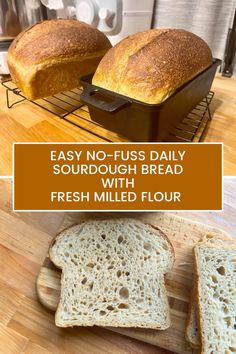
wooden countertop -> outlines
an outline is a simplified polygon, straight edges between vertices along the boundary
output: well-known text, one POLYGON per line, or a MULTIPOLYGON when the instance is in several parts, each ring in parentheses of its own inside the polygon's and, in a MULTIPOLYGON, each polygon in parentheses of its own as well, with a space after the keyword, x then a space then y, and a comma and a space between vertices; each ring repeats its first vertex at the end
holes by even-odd
MULTIPOLYGON (((164 350, 134 340, 101 328, 83 328, 62 330, 54 326, 54 314, 45 310, 37 301, 35 289, 35 283, 37 275, 47 252, 50 241, 60 228, 66 213, 12 213, 11 180, 0 180, 0 303, 0 341, 1 345, 0 352, 7 354, 47 354, 51 353, 86 354, 167 354, 164 350)), ((179 215, 222 228, 230 234, 235 235, 236 223, 236 179, 224 178, 224 212, 174 213, 179 215)), ((71 212, 71 218, 76 214, 71 212)))
MULTIPOLYGON (((0 85, 0 175, 12 175, 12 142, 63 142, 104 141, 104 139, 110 139, 114 141, 121 141, 120 137, 101 128, 91 123, 87 109, 80 110, 80 124, 83 129, 77 127, 44 110, 29 102, 23 102, 8 110, 6 103, 5 88, 0 85), (94 135, 95 131, 98 135, 94 135)), ((211 108, 213 114, 213 118, 208 127, 204 140, 210 142, 224 142, 225 146, 224 154, 225 160, 224 171, 225 175, 236 175, 236 100, 235 96, 236 88, 236 78, 227 78, 217 75, 214 81, 212 89, 215 93, 211 108)), ((71 116, 72 120, 76 118, 71 116)))

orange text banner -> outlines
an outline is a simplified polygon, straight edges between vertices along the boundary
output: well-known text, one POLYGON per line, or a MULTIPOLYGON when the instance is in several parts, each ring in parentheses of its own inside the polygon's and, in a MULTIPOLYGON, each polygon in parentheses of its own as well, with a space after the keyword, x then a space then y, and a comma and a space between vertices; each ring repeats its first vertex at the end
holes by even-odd
POLYGON ((220 210, 222 205, 222 144, 171 144, 155 143, 151 144, 129 143, 66 144, 35 144, 15 143, 14 148, 14 210, 108 210, 138 210, 142 211, 167 210, 220 210))

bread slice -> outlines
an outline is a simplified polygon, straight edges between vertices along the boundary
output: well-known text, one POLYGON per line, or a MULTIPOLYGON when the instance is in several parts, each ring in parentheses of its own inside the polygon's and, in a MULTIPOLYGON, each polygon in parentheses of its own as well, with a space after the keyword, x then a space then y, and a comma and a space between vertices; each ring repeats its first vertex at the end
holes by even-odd
MULTIPOLYGON (((195 275, 193 281, 193 286, 190 303, 189 309, 189 313, 187 322, 186 331, 186 339, 190 344, 192 348, 199 348, 201 343, 198 322, 198 318, 197 313, 198 315, 197 296, 197 280, 195 275)), ((231 249, 232 243, 236 242, 232 238, 226 235, 221 235, 210 233, 204 236, 199 242, 199 244, 206 243, 219 247, 222 245, 226 246, 227 244, 231 249)))
POLYGON ((56 325, 61 327, 76 326, 88 326, 139 327, 165 329, 170 326, 170 317, 168 301, 164 281, 164 274, 172 267, 174 260, 174 250, 168 239, 161 230, 132 219, 119 219, 115 220, 89 221, 63 231, 55 240, 50 249, 50 257, 56 266, 62 269, 61 288, 61 295, 55 319, 56 325))
POLYGON ((197 303, 199 314, 199 324, 201 340, 201 354, 230 354, 236 352, 236 250, 235 241, 221 237, 214 239, 213 237, 196 245, 194 249, 194 260, 196 269, 197 283, 197 303))

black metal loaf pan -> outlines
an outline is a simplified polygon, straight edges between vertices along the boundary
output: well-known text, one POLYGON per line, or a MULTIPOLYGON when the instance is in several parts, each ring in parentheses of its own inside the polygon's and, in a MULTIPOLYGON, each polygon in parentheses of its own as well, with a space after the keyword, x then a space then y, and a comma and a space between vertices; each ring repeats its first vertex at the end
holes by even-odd
POLYGON ((91 119, 109 130, 117 133, 133 141, 147 142, 168 141, 168 136, 173 128, 177 126, 209 92, 217 69, 221 62, 219 59, 214 59, 213 64, 208 68, 199 74, 191 80, 179 88, 166 100, 159 104, 147 104, 102 88, 91 84, 93 75, 91 75, 81 78, 80 82, 83 87, 83 91, 80 98, 88 106, 91 119))

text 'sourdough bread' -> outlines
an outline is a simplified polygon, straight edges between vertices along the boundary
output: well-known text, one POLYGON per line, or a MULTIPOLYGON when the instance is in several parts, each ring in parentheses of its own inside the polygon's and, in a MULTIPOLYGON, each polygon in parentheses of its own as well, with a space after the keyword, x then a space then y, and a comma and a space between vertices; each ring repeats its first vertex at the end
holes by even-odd
POLYGON ((59 92, 73 89, 79 86, 79 80, 81 76, 93 73, 96 69, 101 59, 111 46, 110 42, 104 34, 95 28, 85 23, 75 20, 58 19, 56 20, 47 20, 36 24, 28 28, 17 36, 9 48, 8 57, 8 65, 13 80, 21 91, 27 98, 32 100, 53 95, 59 92))
POLYGON ((176 89, 194 77, 212 64, 212 56, 211 51, 207 44, 199 37, 194 34, 182 29, 153 29, 148 31, 137 33, 126 38, 119 43, 113 48, 109 50, 100 63, 93 78, 93 84, 101 87, 141 101, 147 103, 156 104, 161 102, 168 98, 176 89))
POLYGON ((90 326, 139 327, 165 329, 170 326, 170 319, 169 306, 164 281, 164 274, 171 269, 174 261, 174 250, 168 239, 163 232, 156 228, 133 219, 118 219, 116 220, 89 221, 63 231, 55 240, 50 249, 50 257, 56 266, 62 269, 61 288, 61 296, 56 315, 56 325, 61 327, 76 326, 90 326))

